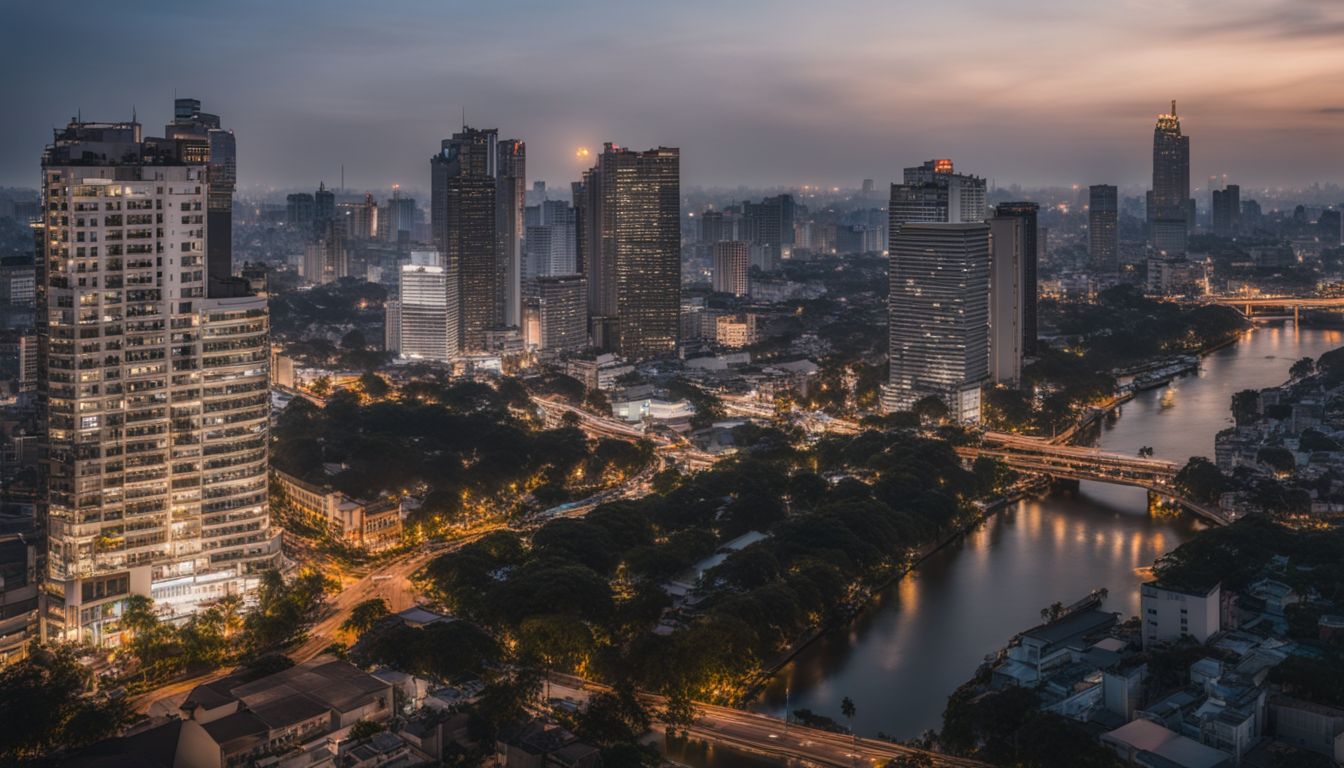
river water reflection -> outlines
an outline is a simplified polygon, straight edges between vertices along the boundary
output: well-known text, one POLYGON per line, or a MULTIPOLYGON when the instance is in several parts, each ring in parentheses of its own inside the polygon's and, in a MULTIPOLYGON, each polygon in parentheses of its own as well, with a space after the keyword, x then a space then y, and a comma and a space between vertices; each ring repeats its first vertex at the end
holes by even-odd
MULTIPOLYGON (((1106 608, 1127 617, 1138 613, 1137 588, 1153 560, 1191 537, 1203 524, 1188 516, 1155 519, 1148 515, 1144 490, 1084 482, 1076 493, 1059 493, 1018 503, 993 517, 971 535, 931 556, 915 571, 882 593, 852 625, 820 639, 780 673, 754 706, 782 717, 787 692, 790 709, 807 708, 840 720, 840 700, 847 695, 856 703, 855 729, 863 734, 910 738, 939 725, 948 694, 972 675, 981 661, 1019 631, 1038 622, 1040 609, 1055 601, 1071 602, 1102 586, 1110 590, 1106 608)), ((1196 454, 1212 458, 1214 434, 1230 423, 1230 396, 1239 389, 1268 387, 1285 380, 1290 363, 1303 356, 1316 357, 1344 342, 1340 331, 1295 328, 1289 323, 1260 327, 1236 343, 1205 358, 1198 374, 1181 378, 1168 387, 1149 391, 1123 406, 1121 417, 1103 428, 1097 443, 1107 449, 1130 454, 1151 445, 1157 457, 1183 461, 1196 454)))

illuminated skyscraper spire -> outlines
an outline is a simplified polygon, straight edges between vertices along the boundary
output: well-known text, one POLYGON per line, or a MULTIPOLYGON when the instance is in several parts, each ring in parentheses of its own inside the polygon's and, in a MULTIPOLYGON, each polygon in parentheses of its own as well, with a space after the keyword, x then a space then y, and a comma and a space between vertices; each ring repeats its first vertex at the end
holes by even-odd
POLYGON ((1170 114, 1158 115, 1154 132, 1152 189, 1148 204, 1148 217, 1150 240, 1154 250, 1172 255, 1184 254, 1186 248, 1186 240, 1194 212, 1189 183, 1189 137, 1182 134, 1181 125, 1175 111, 1175 99, 1170 114))

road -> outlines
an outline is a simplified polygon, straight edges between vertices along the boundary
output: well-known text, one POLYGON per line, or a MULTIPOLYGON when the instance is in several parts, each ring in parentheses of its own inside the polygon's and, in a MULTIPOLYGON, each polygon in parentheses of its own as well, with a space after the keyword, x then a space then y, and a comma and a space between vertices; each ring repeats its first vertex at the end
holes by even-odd
MULTIPOLYGON (((927 756, 934 766, 947 766, 953 768, 983 768, 986 764, 975 760, 950 756, 879 740, 863 738, 786 723, 770 716, 727 707, 696 703, 697 722, 687 731, 691 737, 734 747, 740 750, 841 768, 852 768, 857 763, 879 766, 894 758, 919 754, 927 756)), ((604 687, 563 675, 551 675, 550 696, 582 702, 593 692, 602 691, 604 687)), ((661 696, 644 696, 655 708, 661 705, 661 696)))
MULTIPOLYGON (((455 550, 492 532, 510 527, 503 522, 478 527, 448 543, 438 542, 424 545, 389 562, 377 565, 372 571, 342 583, 340 591, 330 599, 325 616, 310 627, 305 641, 285 654, 299 663, 312 659, 333 643, 342 640, 340 628, 355 606, 367 600, 382 598, 393 613, 416 605, 416 593, 410 577, 434 557, 455 550)), ((514 527, 519 530, 531 530, 556 517, 580 517, 601 504, 624 498, 637 498, 649 494, 653 475, 665 466, 666 457, 655 453, 655 460, 618 486, 600 491, 582 500, 537 515, 514 527)), ((176 714, 186 696, 197 686, 229 674, 232 669, 222 669, 200 676, 168 684, 143 695, 136 701, 136 711, 152 717, 176 714)))
POLYGON ((646 440, 654 444, 656 449, 681 465, 694 469, 705 469, 723 457, 697 449, 681 437, 674 438, 664 434, 645 431, 642 426, 614 418, 599 416, 581 408, 558 401, 534 397, 533 402, 548 418, 558 422, 565 413, 573 413, 579 420, 578 426, 591 438, 610 438, 631 441, 646 440))

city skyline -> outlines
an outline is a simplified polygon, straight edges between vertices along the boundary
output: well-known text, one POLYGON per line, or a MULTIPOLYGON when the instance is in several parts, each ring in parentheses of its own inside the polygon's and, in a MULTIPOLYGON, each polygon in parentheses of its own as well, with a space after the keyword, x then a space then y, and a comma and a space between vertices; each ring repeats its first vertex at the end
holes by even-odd
POLYGON ((148 126, 172 119, 167 92, 197 96, 228 121, 247 150, 238 158, 239 191, 339 184, 343 164, 347 188, 424 187, 423 153, 468 121, 530 142, 529 175, 561 187, 586 167, 574 150, 615 139, 633 146, 681 146, 685 186, 857 185, 860 179, 896 180, 904 157, 949 157, 1002 185, 1114 183, 1126 188, 1147 183, 1143 128, 1175 97, 1188 130, 1200 139, 1191 161, 1193 179, 1226 173, 1247 187, 1311 184, 1340 174, 1344 105, 1328 96, 1344 78, 1344 10, 1314 0, 1222 4, 1216 19, 1192 4, 1158 6, 1137 0, 1098 9, 1038 1, 1033 13, 1008 12, 978 1, 953 8, 896 8, 853 2, 847 14, 822 14, 805 5, 679 6, 653 24, 640 24, 598 2, 551 8, 502 4, 449 18, 449 10, 398 6, 373 12, 345 6, 320 15, 297 6, 270 10, 265 28, 251 23, 250 7, 155 7, 153 13, 91 9, 58 26, 45 23, 39 4, 15 6, 9 28, 26 32, 2 48, 13 69, 56 44, 76 53, 44 64, 85 84, 77 97, 22 78, 11 86, 11 118, 0 130, 0 183, 33 187, 38 176, 27 148, 43 144, 49 129, 78 114, 127 120, 134 109, 148 126), (118 33, 156 35, 154 54, 123 54, 114 68, 98 65, 87 42, 118 33), (745 39, 734 31, 761 14, 771 15, 771 34, 745 39), (906 45, 890 46, 892 30, 925 30, 906 45), (491 41, 506 35, 518 43, 504 55, 491 41), (530 24, 520 35, 512 26, 524 9, 530 24))

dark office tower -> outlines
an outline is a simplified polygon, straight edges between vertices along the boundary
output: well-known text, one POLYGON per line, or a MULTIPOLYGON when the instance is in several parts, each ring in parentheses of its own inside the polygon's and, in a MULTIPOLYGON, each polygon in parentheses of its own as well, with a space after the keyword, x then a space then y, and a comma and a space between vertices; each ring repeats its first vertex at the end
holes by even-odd
POLYGON ((501 275, 503 313, 502 326, 520 326, 522 321, 521 286, 523 237, 524 233, 523 215, 525 192, 525 175, 526 153, 525 143, 515 139, 498 141, 496 173, 497 186, 496 199, 496 221, 499 244, 498 258, 501 275))
POLYGON ((287 196, 287 222, 290 226, 304 228, 312 231, 315 215, 315 203, 314 196, 309 193, 292 193, 287 196))
POLYGON ((724 232, 725 218, 722 211, 706 210, 700 214, 699 233, 699 242, 706 244, 713 244, 730 238, 726 237, 724 232))
POLYGON ((320 225, 333 219, 336 213, 334 193, 326 189, 324 182, 320 182, 319 188, 314 195, 314 218, 316 223, 320 225))
POLYGON ((794 242, 794 224, 795 204, 791 195, 784 194, 764 199, 761 203, 744 202, 742 206, 746 237, 752 244, 761 248, 763 252, 763 268, 767 270, 777 269, 783 256, 790 251, 794 242))
POLYGON ((680 225, 679 150, 662 147, 641 153, 606 143, 596 166, 585 173, 574 200, 580 215, 580 234, 585 250, 582 255, 591 298, 596 300, 588 309, 604 347, 633 359, 675 353, 679 327, 680 295, 680 225))
POLYGON ((1022 327, 1024 304, 1023 279, 1026 250, 1026 221, 1024 217, 1009 215, 996 215, 989 220, 991 243, 989 321, 989 375, 995 383, 1013 385, 1020 379, 1023 355, 1022 346, 1023 336, 1022 327))
POLYGON ((1189 137, 1183 135, 1173 99, 1170 114, 1159 115, 1154 131, 1152 188, 1148 209, 1148 219, 1151 243, 1154 249, 1173 256, 1186 253, 1189 228, 1193 218, 1193 202, 1190 197, 1189 170, 1189 137))
POLYGON ((571 182, 571 202, 574 210, 576 257, 575 272, 585 276, 586 281, 586 310, 590 318, 599 314, 600 301, 594 273, 591 268, 595 261, 596 242, 593 235, 599 230, 595 218, 598 210, 597 199, 596 169, 589 169, 583 173, 581 181, 571 182))
POLYGON ((1118 189, 1112 185, 1092 185, 1089 189, 1089 254, 1093 269, 1100 272, 1112 273, 1118 270, 1118 189))
POLYGON ((469 352, 485 349, 487 331, 498 328, 503 317, 502 271, 497 266, 496 191, 497 131, 466 128, 441 142, 441 151, 431 159, 431 223, 433 240, 449 266, 457 268, 460 286, 462 349, 469 352))
POLYGON ((1237 231, 1241 212, 1240 189, 1238 185, 1228 185, 1222 190, 1213 190, 1212 195, 1212 221, 1214 234, 1224 236, 1230 236, 1237 231))
POLYGON ((1008 202, 998 204, 995 209, 997 217, 1014 217, 1022 220, 1022 236, 1024 240, 1021 257, 1021 298, 1022 302, 1021 321, 1022 338, 1021 352, 1024 357, 1036 356, 1037 349, 1038 324, 1037 320, 1038 282, 1037 274, 1038 240, 1038 204, 1031 202, 1008 202))
POLYGON ((233 195, 236 184, 236 144, 232 131, 220 128, 220 118, 216 115, 201 112, 201 102, 195 98, 175 98, 173 122, 165 127, 165 138, 182 142, 181 154, 186 160, 206 163, 208 187, 206 219, 208 251, 206 255, 207 291, 211 296, 225 296, 227 292, 224 288, 232 274, 232 215, 233 195))
POLYGON ((379 226, 380 233, 385 232, 384 237, 391 242, 404 242, 412 239, 419 212, 414 198, 402 197, 399 187, 394 187, 392 197, 387 201, 386 208, 387 213, 385 222, 380 219, 379 226))
POLYGON ((979 419, 981 386, 989 374, 989 325, 990 279, 989 226, 983 223, 905 223, 890 242, 889 342, 890 380, 882 399, 886 411, 907 410, 924 397, 933 396, 943 400, 954 418, 971 423, 979 419))

